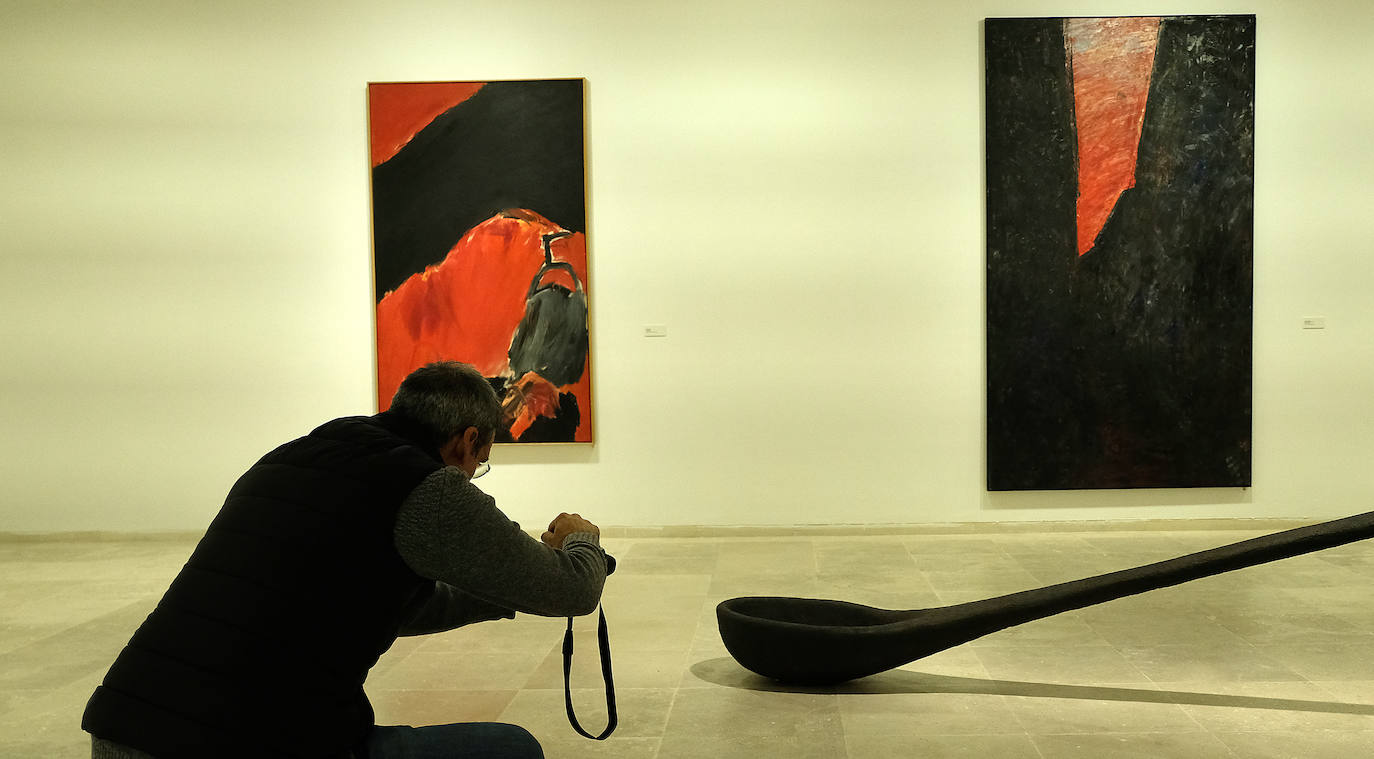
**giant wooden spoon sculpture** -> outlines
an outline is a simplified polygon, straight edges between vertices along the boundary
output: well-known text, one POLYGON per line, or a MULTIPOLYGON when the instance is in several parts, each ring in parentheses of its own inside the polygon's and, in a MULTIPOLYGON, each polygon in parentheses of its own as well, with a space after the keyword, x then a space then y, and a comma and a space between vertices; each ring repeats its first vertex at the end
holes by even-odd
POLYGON ((1374 537, 1374 512, 1364 514, 1282 532, 1164 561, 1084 579, 963 604, 918 610, 890 610, 833 600, 780 597, 743 597, 726 600, 717 606, 718 629, 729 653, 742 665, 755 673, 789 684, 831 684, 872 675, 1003 629, 1030 621, 1132 595, 1374 537))

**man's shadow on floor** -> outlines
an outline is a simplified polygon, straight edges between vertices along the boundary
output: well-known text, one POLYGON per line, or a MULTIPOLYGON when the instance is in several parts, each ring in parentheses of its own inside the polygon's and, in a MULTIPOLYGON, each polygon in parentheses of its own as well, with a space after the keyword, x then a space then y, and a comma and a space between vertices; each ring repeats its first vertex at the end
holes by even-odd
POLYGON ((934 694, 943 693, 989 695, 1228 707, 1374 716, 1374 704, 1360 704, 1176 691, 1012 681, 941 675, 896 669, 837 685, 824 687, 786 685, 748 671, 728 656, 698 662, 689 669, 700 680, 720 686, 766 692, 833 694, 934 694))

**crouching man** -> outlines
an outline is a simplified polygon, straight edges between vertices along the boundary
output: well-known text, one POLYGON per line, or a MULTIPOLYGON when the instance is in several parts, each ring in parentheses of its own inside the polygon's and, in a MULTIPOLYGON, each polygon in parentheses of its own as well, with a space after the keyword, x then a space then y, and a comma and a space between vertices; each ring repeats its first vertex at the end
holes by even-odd
POLYGON ((404 380, 387 411, 373 416, 336 419, 268 453, 239 479, 191 556, 153 611, 124 648, 88 702, 81 726, 93 735, 92 758, 336 757, 340 759, 386 759, 390 757, 542 757, 539 742, 518 725, 465 723, 422 727, 378 726, 363 686, 367 673, 398 636, 432 633, 521 613, 570 617, 592 612, 599 602, 608 567, 597 526, 573 514, 560 514, 538 541, 526 535, 472 481, 484 474, 501 413, 500 401, 480 373, 463 363, 441 362, 418 369, 404 380))

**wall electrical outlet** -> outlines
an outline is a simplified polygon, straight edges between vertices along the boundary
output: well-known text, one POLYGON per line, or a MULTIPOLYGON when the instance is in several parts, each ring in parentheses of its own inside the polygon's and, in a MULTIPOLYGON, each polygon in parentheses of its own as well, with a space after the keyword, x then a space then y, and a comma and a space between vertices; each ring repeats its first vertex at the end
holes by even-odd
POLYGON ((659 324, 644 325, 643 332, 643 336, 647 338, 659 338, 667 336, 667 325, 659 324))
POLYGON ((1306 330, 1321 330, 1326 328, 1326 318, 1323 316, 1313 316, 1311 317, 1304 317, 1302 321, 1302 328, 1306 330))

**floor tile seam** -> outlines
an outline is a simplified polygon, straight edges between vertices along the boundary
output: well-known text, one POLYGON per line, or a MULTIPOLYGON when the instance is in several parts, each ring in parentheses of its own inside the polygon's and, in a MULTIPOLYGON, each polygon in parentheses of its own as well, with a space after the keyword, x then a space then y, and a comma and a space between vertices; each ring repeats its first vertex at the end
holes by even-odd
MULTIPOLYGON (((1175 703, 1175 708, 1182 712, 1186 717, 1190 721, 1201 730, 1205 732, 1213 732, 1208 727, 1199 717, 1195 710, 1189 709, 1187 704, 1175 703)), ((1176 691, 1170 691, 1161 689, 1161 692, 1178 692, 1176 691)))
POLYGON ((1349 703, 1374 708, 1374 680, 1352 680, 1346 681, 1336 680, 1314 679, 1309 678, 1308 682, 1330 697, 1337 699, 1342 703, 1349 703), (1331 686, 1348 686, 1353 683, 1370 683, 1369 701, 1363 702, 1348 702, 1331 686))
MULTIPOLYGON (((1248 683, 1311 683, 1310 679, 1297 670, 1289 666, 1283 662, 1272 657, 1266 657, 1273 663, 1293 675, 1297 679, 1285 680, 1216 680, 1217 682, 1229 684, 1248 683)), ((1157 686, 1171 681, 1157 679, 1128 659, 1123 651, 1123 658, 1127 658, 1127 662, 1136 667, 1149 682, 1157 686)), ((1187 644, 1163 644, 1152 646, 1137 647, 1153 649, 1172 647, 1178 648, 1187 647, 1187 644)), ((1196 660, 1189 660, 1189 664, 1196 664, 1196 660)))
MULTIPOLYGON (((981 731, 976 733, 962 732, 943 732, 935 731, 910 734, 910 737, 921 738, 948 738, 967 739, 971 737, 986 736, 1020 736, 1029 737, 1035 734, 1024 731, 1003 731, 989 732, 981 731)), ((846 736, 852 732, 857 735, 870 732, 865 730, 852 731, 846 728, 844 732, 846 736)))
MULTIPOLYGON (((10 691, 17 690, 41 690, 47 693, 58 693, 90 677, 107 671, 114 658, 113 653, 110 657, 91 662, 83 662, 75 665, 67 664, 56 664, 40 668, 41 681, 52 686, 40 689, 8 687, 5 683, 12 682, 22 683, 26 681, 35 679, 31 673, 22 674, 13 680, 0 680, 0 690, 10 691), (52 670, 55 667, 62 673, 60 677, 54 677, 52 670)), ((6 677, 13 670, 4 663, 4 657, 0 657, 0 673, 7 673, 1 677, 6 677)))
MULTIPOLYGON (((1253 654, 1256 659, 1265 655, 1256 644, 1246 640, 1240 636, 1236 636, 1237 640, 1233 642, 1179 643, 1165 642, 1122 644, 1127 650, 1136 651, 1142 650, 1157 651, 1165 653, 1178 649, 1191 649, 1214 650, 1218 652, 1228 652, 1240 649, 1249 649, 1248 653, 1253 654)), ((1126 649, 1121 652, 1126 655, 1126 649)))
MULTIPOLYGON (((1252 759, 1249 757, 1243 757, 1235 753, 1234 750, 1217 736, 1212 735, 1210 736, 1219 748, 1225 752, 1224 756, 1230 759, 1252 759)), ((1092 735, 1090 734, 1071 734, 1067 736, 1031 736, 1032 745, 1041 753, 1042 759, 1058 759, 1057 756, 1045 754, 1039 742, 1035 741, 1037 737, 1073 737, 1076 735, 1092 735)))
MULTIPOLYGON (((1064 703, 1058 708, 1066 708, 1068 704, 1086 704, 1091 705, 1118 704, 1124 707, 1138 708, 1147 707, 1163 707, 1172 712, 1181 712, 1197 727, 1191 732, 1201 732, 1205 728, 1187 710, 1187 704, 1164 700, 1146 700, 1087 698, 1080 698, 1056 696, 1028 696, 1006 695, 1005 699, 1020 699, 1009 707, 1020 720, 1021 713, 1028 710, 1016 708, 1036 702, 1056 700, 1064 703)), ((1168 732, 1176 729, 1176 725, 1165 728, 1135 731, 1138 732, 1168 732)), ((1044 734, 1030 726, 1024 726, 1025 731, 1032 734, 1044 734)), ((1116 688, 1120 690, 1131 690, 1128 688, 1116 688)))
POLYGON ((1306 728, 1301 729, 1282 729, 1260 730, 1234 730, 1218 731, 1224 735, 1230 734, 1239 735, 1262 734, 1287 735, 1305 735, 1314 732, 1324 732, 1328 733, 1333 732, 1367 734, 1374 735, 1374 729, 1338 730, 1333 730, 1319 731, 1306 728))
POLYGON ((1212 732, 1204 729, 1199 729, 1194 731, 1182 732, 1175 729, 1161 729, 1157 730, 1107 730, 1085 731, 1078 730, 1047 732, 1033 732, 1028 734, 1032 739, 1058 737, 1119 736, 1198 735, 1205 735, 1216 738, 1218 736, 1212 732))
POLYGON ((1303 735, 1318 734, 1369 734, 1374 735, 1374 728, 1347 728, 1320 726, 1305 726, 1300 729, 1269 729, 1261 728, 1247 729, 1243 727, 1231 726, 1225 729, 1209 728, 1208 732, 1219 739, 1224 735, 1285 734, 1303 735))
POLYGON ((1144 678, 1145 682, 1157 686, 1160 681, 1152 677, 1142 668, 1130 659, 1125 649, 1129 647, 1122 644, 1116 643, 1107 638, 1102 632, 1092 625, 1092 621, 1084 620, 1100 637, 1104 638, 1106 645, 1112 648, 1131 669, 1144 678))
POLYGON ((1172 726, 1121 728, 1094 730, 1026 730, 1027 735, 1033 737, 1098 736, 1113 736, 1132 735, 1147 736, 1170 735, 1207 735, 1213 737, 1217 737, 1213 732, 1200 725, 1192 728, 1183 728, 1172 726))
POLYGON ((679 679, 679 686, 672 689, 672 693, 665 711, 662 730, 658 736, 659 744, 652 755, 656 757, 661 753, 663 740, 667 733, 668 727, 671 722, 681 689, 681 679, 679 679))

